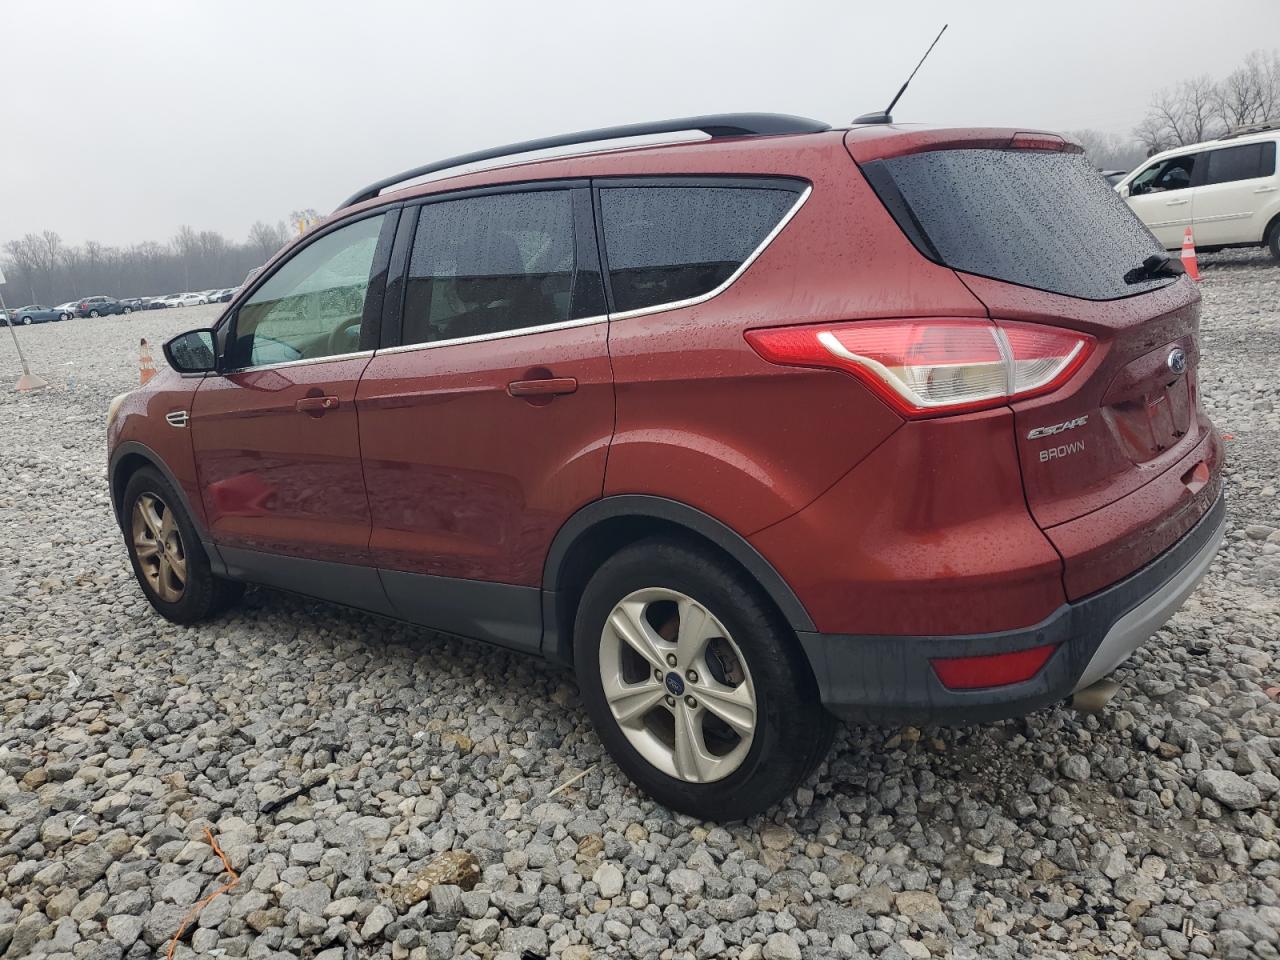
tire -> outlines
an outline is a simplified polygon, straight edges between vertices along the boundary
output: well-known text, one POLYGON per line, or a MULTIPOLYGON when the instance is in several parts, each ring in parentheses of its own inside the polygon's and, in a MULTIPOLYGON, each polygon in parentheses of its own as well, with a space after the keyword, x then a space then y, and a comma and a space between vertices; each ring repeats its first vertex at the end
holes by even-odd
POLYGON ((761 813, 790 794, 827 755, 836 722, 820 703, 816 684, 793 632, 752 579, 717 554, 698 545, 674 539, 651 538, 626 547, 603 564, 586 586, 575 620, 575 668, 585 704, 607 750, 635 784, 665 806, 706 820, 731 821, 761 813), (704 636, 709 640, 674 643, 682 618, 692 638, 704 636), (683 741, 696 746, 680 751, 676 729, 698 731, 683 741), (625 726, 617 717, 609 696, 633 716, 625 726), (638 630, 655 642, 625 640, 622 633, 638 630), (746 736, 720 718, 736 717, 746 736))
POLYGON ((239 600, 245 585, 215 576, 196 530, 179 497, 167 480, 155 469, 143 466, 130 477, 123 499, 124 538, 134 572, 145 596, 158 613, 174 623, 190 624, 211 618, 239 600), (162 541, 167 545, 152 556, 141 556, 140 544, 154 546, 162 541), (155 509, 148 521, 147 504, 155 509), (178 575, 177 559, 181 559, 181 578, 178 575), (174 592, 180 581, 181 589, 174 592))
POLYGON ((23 325, 31 325, 32 321, 32 317, 26 316, 20 319, 23 325))
POLYGON ((1272 227, 1268 238, 1267 245, 1271 255, 1275 260, 1280 261, 1280 219, 1272 227))
POLYGON ((90 310, 89 315, 92 318, 98 318, 100 315, 98 310, 94 309, 95 310, 90 310))
POLYGON ((69 320, 73 317, 70 313, 63 312, 60 316, 59 320, 65 321, 69 320))
POLYGON ((128 306, 125 306, 122 311, 124 315, 128 315, 132 313, 132 308, 128 306))

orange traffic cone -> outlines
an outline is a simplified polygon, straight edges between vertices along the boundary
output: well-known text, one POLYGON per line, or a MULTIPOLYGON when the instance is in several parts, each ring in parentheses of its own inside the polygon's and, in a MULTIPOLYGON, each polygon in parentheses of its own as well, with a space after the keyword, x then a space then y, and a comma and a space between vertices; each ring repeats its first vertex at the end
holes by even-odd
POLYGON ((1198 269, 1197 258, 1193 236, 1192 229, 1189 225, 1185 231, 1181 254, 1181 261, 1187 275, 1198 283, 1201 279, 1198 269))
POLYGON ((154 359, 148 341, 143 337, 140 342, 140 363, 139 367, 140 379, 140 384, 144 385, 155 376, 157 371, 154 359))

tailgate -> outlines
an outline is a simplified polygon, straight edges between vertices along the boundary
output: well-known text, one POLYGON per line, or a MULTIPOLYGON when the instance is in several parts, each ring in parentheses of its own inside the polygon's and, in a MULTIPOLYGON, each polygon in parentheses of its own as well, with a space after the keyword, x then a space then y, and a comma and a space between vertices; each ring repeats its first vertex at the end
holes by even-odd
POLYGON ((895 219, 923 256, 954 269, 998 324, 1029 323, 1072 330, 1092 338, 1086 360, 1058 390, 1011 403, 1025 495, 1031 514, 1063 557, 1066 591, 1072 600, 1121 579, 1165 551, 1207 508, 1219 486, 1220 446, 1209 422, 1199 411, 1197 393, 1199 292, 1189 279, 1141 267, 1146 259, 1163 253, 1158 243, 1087 161, 1070 149, 1017 149, 1018 136, 1001 149, 964 143, 924 144, 918 151, 876 159, 858 156, 860 167, 895 219))

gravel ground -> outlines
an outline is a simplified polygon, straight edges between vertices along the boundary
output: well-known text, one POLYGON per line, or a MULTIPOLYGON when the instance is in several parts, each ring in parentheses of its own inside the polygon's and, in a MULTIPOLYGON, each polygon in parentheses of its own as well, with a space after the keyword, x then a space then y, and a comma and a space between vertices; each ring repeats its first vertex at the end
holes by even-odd
MULTIPOLYGON (((725 827, 673 815, 637 794, 602 753, 570 678, 532 660, 269 591, 252 589, 237 612, 198 630, 171 626, 151 612, 131 576, 103 483, 103 416, 109 398, 134 383, 138 337, 156 341, 214 317, 215 307, 43 325, 21 331, 35 368, 54 383, 41 395, 0 394, 0 690, 0 957, 161 957, 192 906, 231 879, 205 839, 209 829, 240 880, 202 910, 175 957, 409 958, 555 956, 796 958, 839 957, 1280 957, 1280 547, 1277 464, 1280 460, 1280 267, 1253 253, 1205 258, 1203 398, 1229 441, 1230 539, 1196 596, 1121 673, 1125 687, 1100 718, 1056 708, 1019 721, 963 730, 854 728, 840 732, 830 762, 773 817, 725 827)), ((19 372, 8 344, 0 345, 0 381, 10 384, 19 372)))

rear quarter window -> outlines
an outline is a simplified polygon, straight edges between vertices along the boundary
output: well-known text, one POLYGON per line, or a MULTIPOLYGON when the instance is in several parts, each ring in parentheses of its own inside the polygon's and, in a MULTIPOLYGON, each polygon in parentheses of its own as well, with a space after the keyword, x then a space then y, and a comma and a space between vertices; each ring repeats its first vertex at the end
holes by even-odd
POLYGON ((1127 284, 1125 274, 1164 248, 1082 155, 1043 151, 962 149, 922 153, 866 163, 862 170, 899 225, 924 255, 953 269, 1046 291, 1089 300, 1108 300, 1129 296, 1175 282, 1166 276, 1127 284))
POLYGON ((615 311, 622 312, 677 303, 707 295, 729 280, 799 202, 804 184, 788 185, 781 181, 761 181, 761 185, 669 184, 606 186, 599 189, 601 217, 615 311))

